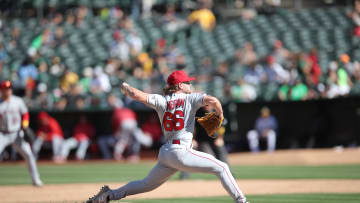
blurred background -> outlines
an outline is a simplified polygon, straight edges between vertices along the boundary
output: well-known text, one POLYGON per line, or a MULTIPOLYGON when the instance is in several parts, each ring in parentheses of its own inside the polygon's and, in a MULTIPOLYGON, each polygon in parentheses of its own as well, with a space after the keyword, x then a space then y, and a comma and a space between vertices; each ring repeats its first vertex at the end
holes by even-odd
MULTIPOLYGON (((59 124, 62 132, 56 132, 63 142, 72 137, 80 141, 84 139, 89 142, 84 156, 79 156, 74 150, 70 152, 69 159, 84 159, 115 158, 104 149, 114 150, 118 136, 119 117, 124 114, 116 110, 126 108, 135 113, 138 126, 146 136, 152 137, 152 145, 140 143, 141 147, 128 149, 131 158, 152 157, 163 141, 159 122, 153 110, 122 95, 118 86, 124 81, 146 92, 160 94, 168 75, 175 70, 184 70, 197 78, 193 85, 194 89, 218 97, 222 102, 226 119, 224 137, 226 151, 233 152, 305 148, 358 147, 360 140, 360 1, 352 0, 148 0, 0 0, 0 80, 12 80, 14 93, 22 97, 30 110, 30 126, 33 132, 33 143, 40 136, 44 118, 52 118, 59 124)), ((54 145, 45 143, 38 152, 38 159, 51 159, 54 145)), ((0 156, 2 160, 15 160, 20 158, 10 146, 0 156)), ((67 152, 57 152, 64 156, 67 152)), ((46 140, 51 142, 53 135, 46 140)))

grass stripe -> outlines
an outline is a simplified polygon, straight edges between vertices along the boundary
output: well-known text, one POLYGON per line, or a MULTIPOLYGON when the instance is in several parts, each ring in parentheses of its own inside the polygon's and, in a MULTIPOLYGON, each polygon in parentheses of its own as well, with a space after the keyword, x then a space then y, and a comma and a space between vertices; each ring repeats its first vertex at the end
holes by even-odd
MULTIPOLYGON (((341 202, 352 203, 356 203, 360 202, 360 194, 354 193, 356 194, 328 194, 324 193, 322 194, 292 194, 270 195, 250 195, 246 198, 252 203, 337 203, 341 202)), ((117 202, 146 203, 230 203, 234 201, 229 197, 204 197, 202 198, 183 198, 161 199, 157 199, 135 200, 130 200, 132 199, 117 201, 117 202)))
MULTIPOLYGON (((154 163, 145 163, 133 164, 115 163, 117 164, 111 163, 87 163, 63 165, 40 165, 39 170, 43 181, 48 184, 65 183, 79 183, 102 182, 124 182, 137 179, 141 179, 145 177, 154 165, 154 163)), ((360 179, 360 165, 356 164, 354 165, 338 165, 316 166, 232 166, 231 168, 235 178, 240 179, 360 179)), ((22 164, 20 165, 4 165, 0 166, 0 185, 26 184, 30 183, 30 178, 26 166, 22 164)), ((191 174, 190 179, 201 179, 210 180, 217 179, 217 176, 206 174, 191 174)), ((171 180, 177 179, 178 175, 174 175, 171 180)))

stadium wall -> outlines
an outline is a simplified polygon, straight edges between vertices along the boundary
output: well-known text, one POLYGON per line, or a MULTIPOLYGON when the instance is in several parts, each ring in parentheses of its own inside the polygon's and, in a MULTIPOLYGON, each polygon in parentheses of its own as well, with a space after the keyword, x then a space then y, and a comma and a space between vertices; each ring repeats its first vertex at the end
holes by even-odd
MULTIPOLYGON (((282 149, 291 148, 320 148, 331 147, 339 145, 348 146, 354 145, 360 143, 360 98, 337 98, 339 99, 310 101, 288 102, 270 102, 232 103, 224 104, 224 113, 228 121, 226 126, 227 132, 225 139, 229 145, 231 151, 247 151, 248 147, 246 137, 248 130, 252 129, 262 107, 266 106, 270 108, 272 113, 277 119, 279 125, 277 147, 282 149)), ((49 114, 57 119, 61 125, 64 131, 65 137, 71 136, 72 129, 81 115, 86 115, 90 121, 96 128, 96 136, 107 135, 112 134, 111 122, 112 110, 92 110, 90 111, 58 111, 49 112, 49 114)), ((152 114, 156 113, 149 109, 143 109, 141 110, 135 110, 140 124, 144 122, 152 114)), ((36 130, 37 126, 36 117, 39 111, 31 111, 31 128, 36 130)))

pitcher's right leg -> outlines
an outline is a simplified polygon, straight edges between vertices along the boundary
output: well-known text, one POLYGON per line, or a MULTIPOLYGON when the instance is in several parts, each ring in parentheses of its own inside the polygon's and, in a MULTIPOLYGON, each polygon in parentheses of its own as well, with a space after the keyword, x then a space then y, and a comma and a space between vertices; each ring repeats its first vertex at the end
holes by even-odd
POLYGON ((232 175, 229 168, 227 164, 218 160, 211 155, 191 149, 186 149, 187 152, 182 156, 182 163, 177 163, 176 169, 191 172, 196 172, 211 173, 217 175, 221 181, 222 184, 225 189, 232 197, 236 203, 245 203, 246 199, 244 195, 238 186, 236 181, 232 175))
POLYGON ((146 192, 153 190, 158 187, 169 179, 177 170, 172 168, 170 168, 158 162, 156 166, 151 170, 147 177, 142 180, 139 180, 130 182, 124 186, 114 190, 110 190, 110 196, 109 194, 110 200, 118 200, 130 195, 133 195, 146 192))

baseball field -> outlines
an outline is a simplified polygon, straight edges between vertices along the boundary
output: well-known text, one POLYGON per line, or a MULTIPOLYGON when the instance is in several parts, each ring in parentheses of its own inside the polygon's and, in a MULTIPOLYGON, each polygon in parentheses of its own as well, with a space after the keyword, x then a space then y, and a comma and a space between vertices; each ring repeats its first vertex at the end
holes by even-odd
MULTIPOLYGON (((252 154, 248 153, 238 153, 230 155, 229 160, 232 171, 240 187, 247 196, 250 203, 274 203, 282 202, 286 203, 345 202, 353 203, 360 202, 360 149, 339 149, 303 150, 277 151, 271 154, 265 153, 252 154)), ((39 162, 40 175, 46 185, 40 189, 30 186, 31 181, 24 162, 8 163, 0 163, 0 203, 27 202, 41 203, 50 202, 54 203, 75 202, 82 202, 97 192, 102 185, 107 184, 112 188, 120 187, 128 181, 144 178, 155 163, 155 160, 145 160, 139 163, 111 162, 98 161, 74 162, 58 165, 47 162, 39 162)), ((233 202, 222 187, 216 176, 205 174, 191 174, 190 178, 182 181, 178 181, 178 173, 172 179, 152 192, 129 197, 117 202, 148 203, 218 203, 233 202)))

